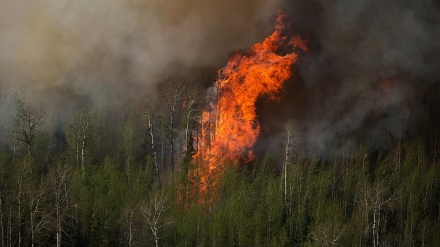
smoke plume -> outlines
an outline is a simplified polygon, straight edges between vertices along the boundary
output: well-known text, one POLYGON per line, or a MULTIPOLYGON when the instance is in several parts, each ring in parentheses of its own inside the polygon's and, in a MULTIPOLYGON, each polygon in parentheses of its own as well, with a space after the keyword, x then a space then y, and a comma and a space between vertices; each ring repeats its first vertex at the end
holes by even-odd
POLYGON ((50 100, 50 104, 63 104, 89 98, 96 104, 104 104, 108 107, 114 107, 124 101, 137 97, 146 91, 153 90, 159 80, 176 72, 183 73, 197 66, 217 66, 227 59, 228 54, 235 49, 239 49, 255 42, 259 23, 263 23, 279 9, 276 1, 260 1, 254 0, 238 1, 214 1, 204 2, 192 0, 176 1, 136 0, 123 1, 119 0, 77 1, 55 0, 31 1, 21 1, 3 0, 0 12, 0 81, 14 91, 24 91, 30 101, 50 100))
POLYGON ((408 0, 358 0, 354 1, 342 0, 329 1, 321 0, 251 0, 237 1, 227 0, 203 1, 115 0, 77 1, 57 0, 25 1, 2 0, 0 13, 0 113, 4 120, 13 107, 5 103, 7 97, 15 92, 25 95, 27 101, 53 107, 62 112, 81 102, 88 101, 98 107, 111 109, 123 107, 147 92, 154 92, 157 83, 167 77, 179 75, 208 87, 215 78, 215 72, 226 64, 228 56, 235 50, 242 50, 261 40, 270 32, 277 10, 284 10, 290 18, 291 31, 308 39, 310 51, 302 57, 294 69, 296 74, 287 84, 282 100, 276 104, 259 103, 263 137, 274 129, 280 131, 285 120, 291 118, 298 121, 304 133, 304 142, 319 152, 325 152, 337 136, 351 133, 368 126, 379 143, 384 135, 400 136, 419 117, 420 97, 440 80, 440 3, 433 0, 412 1, 408 0), (382 82, 390 79, 394 82, 392 88, 384 93, 382 82), (368 119, 376 119, 369 126, 368 119), (212 77, 202 76, 207 71, 212 77))
MULTIPOLYGON (((278 105, 285 106, 281 111, 272 106, 266 107, 277 113, 269 113, 271 121, 277 116, 290 117, 302 123, 306 145, 319 152, 325 152, 334 147, 337 137, 345 137, 346 143, 352 143, 351 138, 358 129, 369 129, 375 145, 383 145, 387 135, 397 138, 408 133, 421 116, 421 104, 430 89, 437 88, 440 77, 440 5, 438 1, 363 0, 351 1, 344 0, 328 1, 314 0, 310 1, 296 0, 285 4, 286 12, 291 18, 292 30, 308 37, 310 50, 296 68, 299 77, 292 79, 286 90, 283 101, 278 105), (383 83, 388 80, 393 80, 392 88, 385 89, 383 83)), ((277 127, 281 130, 281 122, 277 127)))

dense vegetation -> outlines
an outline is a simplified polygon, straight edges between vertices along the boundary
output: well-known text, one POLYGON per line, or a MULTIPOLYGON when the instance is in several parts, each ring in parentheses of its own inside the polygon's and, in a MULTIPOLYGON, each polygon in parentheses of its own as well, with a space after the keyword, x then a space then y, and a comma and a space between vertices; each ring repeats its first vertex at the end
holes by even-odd
MULTIPOLYGON (((85 107, 75 108, 62 128, 49 126, 48 114, 21 100, 14 98, 17 103, 14 122, 3 136, 10 137, 0 151, 0 246, 224 246, 440 246, 440 177, 438 133, 413 135, 409 138, 396 138, 387 148, 373 148, 368 138, 359 145, 336 155, 320 158, 303 149, 288 157, 283 153, 269 153, 247 165, 233 165, 224 175, 216 191, 211 191, 202 198, 187 197, 195 181, 188 178, 189 171, 198 167, 192 156, 192 150, 184 151, 193 138, 187 138, 187 128, 195 129, 196 118, 191 116, 188 104, 178 103, 176 113, 171 112, 168 102, 155 104, 145 101, 127 117, 85 107), (175 160, 171 160, 170 151, 175 154, 175 160), (169 121, 174 114, 174 127, 169 121)), ((182 91, 181 101, 189 102, 190 95, 182 91)))

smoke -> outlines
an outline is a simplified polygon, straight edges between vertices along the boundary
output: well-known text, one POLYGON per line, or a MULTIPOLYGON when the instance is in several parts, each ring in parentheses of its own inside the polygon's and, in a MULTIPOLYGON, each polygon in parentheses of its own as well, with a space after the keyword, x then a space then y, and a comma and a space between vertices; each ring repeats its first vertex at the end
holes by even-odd
POLYGON ((430 0, 411 1, 407 0, 358 0, 354 1, 342 0, 329 1, 323 0, 246 0, 242 1, 222 0, 208 1, 186 0, 181 1, 159 0, 115 0, 78 1, 57 0, 25 1, 1 0, 0 19, 0 96, 0 113, 3 120, 10 115, 12 107, 6 101, 14 92, 25 95, 26 100, 54 108, 54 112, 65 112, 76 104, 87 101, 100 108, 117 109, 126 106, 146 92, 154 93, 158 81, 171 76, 182 75, 192 81, 208 86, 214 78, 205 76, 206 71, 211 75, 225 64, 232 51, 248 48, 271 32, 271 20, 279 9, 285 10, 290 19, 292 33, 300 34, 309 41, 310 50, 295 67, 296 76, 286 84, 286 91, 278 104, 261 103, 262 132, 274 126, 281 131, 284 119, 293 118, 302 126, 306 143, 319 152, 325 152, 339 135, 351 133, 366 126, 367 119, 379 115, 370 127, 374 137, 380 142, 385 133, 397 136, 406 131, 411 123, 416 122, 420 94, 440 80, 440 7, 438 1, 430 0), (394 79, 394 85, 387 96, 380 91, 381 83, 388 78, 394 79), (383 107, 384 97, 390 98, 383 107))
MULTIPOLYGON (((387 135, 397 137, 405 135, 421 115, 420 110, 420 103, 423 99, 423 92, 436 85, 440 79, 440 5, 438 1, 364 0, 351 1, 345 0, 327 1, 315 0, 309 1, 299 0, 286 3, 285 7, 293 25, 292 30, 306 36, 309 40, 310 50, 296 68, 300 78, 293 79, 289 84, 303 84, 295 90, 300 90, 309 97, 299 103, 289 99, 279 104, 286 106, 285 118, 292 117, 302 123, 306 141, 314 150, 322 153, 334 148, 336 139, 343 135, 348 143, 354 143, 350 140, 356 131, 362 129, 370 131, 376 145, 383 145, 387 135), (384 93, 383 82, 388 79, 394 79, 394 85, 388 93, 384 93)), ((295 97, 296 92, 288 91, 284 97, 295 97)))
POLYGON ((255 42, 259 25, 275 13, 278 5, 277 1, 260 1, 256 0, 236 1, 212 1, 206 2, 193 0, 177 1, 139 0, 104 0, 90 1, 82 0, 74 1, 60 0, 24 1, 2 0, 0 12, 0 81, 14 91, 23 91, 29 101, 49 101, 45 104, 65 105, 88 98, 94 103, 112 108, 154 89, 156 83, 162 79, 198 66, 216 66, 227 59, 228 54, 235 49, 246 47, 255 42))

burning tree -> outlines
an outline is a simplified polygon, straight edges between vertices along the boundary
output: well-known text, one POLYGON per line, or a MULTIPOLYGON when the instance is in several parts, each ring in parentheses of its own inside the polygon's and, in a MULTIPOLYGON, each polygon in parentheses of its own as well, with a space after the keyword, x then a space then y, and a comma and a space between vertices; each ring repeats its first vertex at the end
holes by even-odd
POLYGON ((282 88, 284 82, 290 77, 292 72, 291 67, 297 60, 298 56, 297 49, 307 50, 305 43, 299 36, 289 37, 283 34, 285 28, 283 21, 286 17, 280 12, 275 25, 275 31, 262 42, 252 46, 250 51, 245 55, 236 54, 231 57, 227 65, 219 71, 218 77, 214 85, 213 91, 215 95, 212 100, 210 109, 202 113, 201 126, 201 132, 198 138, 198 151, 196 155, 198 162, 198 174, 200 174, 200 190, 202 194, 206 191, 209 183, 215 186, 219 177, 227 164, 235 163, 241 159, 249 161, 254 158, 252 148, 260 131, 260 127, 256 117, 256 102, 262 95, 272 100, 278 99, 276 95, 282 88), (281 52, 287 50, 289 52, 281 52))

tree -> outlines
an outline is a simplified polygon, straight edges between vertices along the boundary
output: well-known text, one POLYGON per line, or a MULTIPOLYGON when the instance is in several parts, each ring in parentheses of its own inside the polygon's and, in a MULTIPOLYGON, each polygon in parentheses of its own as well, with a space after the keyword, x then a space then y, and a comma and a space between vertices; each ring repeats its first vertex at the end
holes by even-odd
POLYGON ((136 211, 134 208, 128 207, 123 210, 123 223, 122 223, 124 227, 126 240, 126 243, 129 247, 136 246, 135 236, 136 234, 137 229, 136 224, 136 211))
POLYGON ((190 131, 190 127, 191 121, 194 121, 196 117, 198 112, 200 111, 200 107, 202 94, 201 90, 196 86, 191 86, 193 87, 187 87, 185 91, 184 100, 184 107, 186 116, 185 117, 185 140, 186 150, 190 150, 193 148, 192 145, 192 140, 190 140, 191 136, 190 131))
POLYGON ((63 241, 62 235, 67 231, 63 228, 68 215, 69 199, 71 191, 70 176, 70 171, 69 167, 65 164, 55 164, 49 172, 49 180, 51 191, 50 189, 53 205, 52 205, 54 212, 54 226, 56 234, 56 246, 59 247, 62 245, 63 241))
POLYGON ((394 195, 390 194, 390 190, 386 187, 380 182, 375 182, 372 186, 366 187, 365 190, 364 203, 366 211, 372 214, 372 222, 367 225, 370 226, 371 224, 371 232, 373 240, 373 246, 375 247, 380 246, 381 233, 382 221, 384 217, 384 210, 386 206, 391 206, 391 203, 394 199, 394 195))
POLYGON ((148 227, 153 235, 155 242, 155 246, 157 247, 159 246, 160 234, 172 223, 171 219, 165 217, 164 215, 166 211, 171 207, 170 202, 168 197, 165 193, 163 189, 156 192, 153 192, 149 199, 141 203, 139 208, 144 219, 148 225, 148 227))
POLYGON ((76 161, 76 165, 81 167, 83 175, 85 171, 86 147, 90 137, 91 123, 91 114, 89 108, 85 107, 79 107, 72 112, 68 121, 66 128, 66 135, 69 146, 73 152, 76 161))
POLYGON ((135 150, 138 146, 138 141, 136 138, 136 126, 135 122, 133 118, 129 118, 125 125, 122 135, 123 139, 124 149, 126 155, 125 162, 125 172, 128 180, 130 181, 130 175, 132 171, 132 164, 134 160, 134 152, 135 150))
MULTIPOLYGON (((43 123, 44 115, 43 111, 35 108, 31 104, 27 103, 20 99, 17 99, 17 110, 15 118, 15 124, 13 134, 14 139, 26 145, 27 152, 27 156, 31 157, 35 140, 39 136, 40 132, 40 128, 43 123)), ((15 144, 14 149, 15 151, 15 144)))
POLYGON ((31 245, 32 247, 36 245, 38 237, 42 230, 46 228, 50 221, 50 213, 49 211, 51 207, 48 207, 48 195, 49 189, 45 182, 40 180, 41 181, 35 180, 29 180, 26 187, 25 194, 28 203, 30 218, 29 216, 30 225, 31 245))
POLYGON ((157 158, 157 154, 155 144, 155 139, 154 130, 156 118, 157 117, 156 106, 152 101, 150 96, 146 95, 143 99, 140 105, 139 109, 143 117, 146 118, 147 123, 147 127, 149 135, 151 151, 151 154, 153 159, 155 171, 158 178, 159 183, 160 185, 160 175, 157 158))
POLYGON ((17 212, 17 216, 18 230, 17 229, 18 237, 18 246, 23 246, 23 223, 24 217, 25 195, 25 186, 29 178, 32 171, 31 167, 33 162, 30 157, 23 159, 17 167, 17 169, 14 180, 15 184, 15 188, 14 189, 16 193, 15 199, 17 208, 16 207, 17 212))
POLYGON ((170 152, 170 163, 171 169, 174 169, 174 138, 173 131, 174 133, 175 116, 178 110, 179 103, 182 99, 182 95, 185 89, 185 85, 184 85, 183 81, 177 80, 168 80, 160 85, 160 93, 169 111, 169 125, 167 128, 169 132, 170 152))
POLYGON ((287 175, 288 167, 292 164, 295 150, 297 148, 299 141, 299 133, 295 122, 291 120, 289 120, 285 123, 284 128, 284 138, 282 142, 284 146, 283 169, 284 191, 284 196, 286 207, 287 209, 288 205, 287 181, 287 175))

